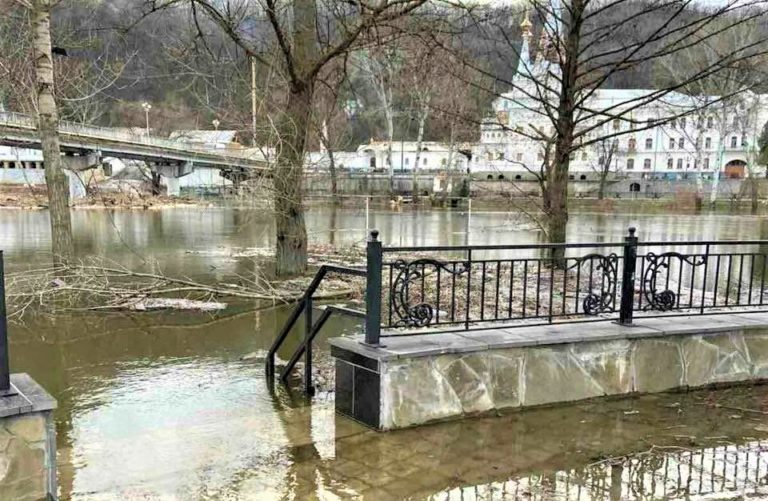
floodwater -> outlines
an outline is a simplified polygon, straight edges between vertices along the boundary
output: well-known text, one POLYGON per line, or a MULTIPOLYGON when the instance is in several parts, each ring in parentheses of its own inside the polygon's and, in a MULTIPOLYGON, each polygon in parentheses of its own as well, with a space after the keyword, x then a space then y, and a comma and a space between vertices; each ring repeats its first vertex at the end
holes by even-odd
MULTIPOLYGON (((55 319, 31 316, 23 325, 10 325, 12 370, 28 372, 60 401, 56 416, 60 492, 62 499, 330 499, 362 497, 366 499, 736 499, 768 495, 768 386, 653 396, 534 410, 386 433, 373 432, 333 412, 333 394, 320 393, 310 402, 279 385, 271 392, 263 377, 263 355, 286 316, 286 308, 253 309, 242 303, 219 315, 166 313, 57 315, 55 319)), ((223 208, 181 209, 137 212, 75 211, 73 222, 78 253, 82 256, 98 255, 135 269, 151 269, 205 280, 224 280, 253 272, 254 260, 238 257, 245 248, 272 246, 272 221, 261 212, 223 208)), ((726 214, 603 214, 583 212, 571 216, 569 241, 620 241, 631 224, 644 240, 768 238, 768 217, 726 214)), ((539 234, 505 212, 475 211, 470 217, 462 211, 397 212, 381 210, 368 213, 369 225, 380 229, 384 243, 399 245, 507 243, 537 242, 539 234)), ((50 258, 47 213, 0 210, 0 241, 9 271, 45 265, 50 258)), ((366 215, 361 209, 311 209, 307 222, 313 242, 360 246, 365 238, 366 215)), ((356 323, 336 320, 325 329, 334 335, 356 332, 356 323)))

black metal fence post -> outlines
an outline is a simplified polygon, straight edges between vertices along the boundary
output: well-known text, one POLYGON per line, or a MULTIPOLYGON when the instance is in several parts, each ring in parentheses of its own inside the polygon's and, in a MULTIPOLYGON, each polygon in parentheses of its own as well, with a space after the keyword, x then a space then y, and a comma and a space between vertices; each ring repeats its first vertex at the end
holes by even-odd
POLYGON ((3 252, 0 250, 0 396, 4 396, 15 393, 11 390, 10 379, 9 356, 8 344, 7 327, 5 296, 4 267, 3 252))
POLYGON ((623 262, 621 295, 619 324, 624 325, 631 325, 633 320, 634 295, 635 285, 635 273, 636 267, 638 239, 635 235, 636 230, 633 226, 628 229, 628 235, 625 239, 623 262))
POLYGON ((382 245, 378 238, 379 234, 378 230, 371 230, 367 245, 366 290, 365 344, 370 345, 379 345, 380 341, 381 321, 382 268, 383 264, 382 245))

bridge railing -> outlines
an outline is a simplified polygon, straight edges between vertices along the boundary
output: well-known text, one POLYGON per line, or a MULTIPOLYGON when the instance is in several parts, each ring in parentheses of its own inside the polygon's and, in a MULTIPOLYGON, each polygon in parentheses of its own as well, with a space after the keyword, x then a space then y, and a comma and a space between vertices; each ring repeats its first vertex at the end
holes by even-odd
POLYGON ((378 232, 373 232, 368 244, 366 308, 366 344, 377 345, 381 336, 445 332, 486 328, 500 324, 508 327, 609 319, 625 325, 632 324, 634 316, 693 315, 739 311, 768 311, 766 297, 766 276, 768 272, 768 241, 720 241, 640 242, 632 227, 623 242, 521 245, 384 247, 378 239, 378 232))
MULTIPOLYGON (((59 132, 76 136, 124 142, 158 147, 169 150, 175 150, 181 152, 194 152, 202 154, 243 159, 262 160, 264 156, 253 150, 223 149, 219 150, 203 148, 187 142, 168 139, 150 135, 145 133, 136 133, 128 130, 80 124, 75 122, 59 121, 59 132)), ((37 129, 37 122, 34 116, 12 112, 0 112, 0 125, 33 129, 37 129)))

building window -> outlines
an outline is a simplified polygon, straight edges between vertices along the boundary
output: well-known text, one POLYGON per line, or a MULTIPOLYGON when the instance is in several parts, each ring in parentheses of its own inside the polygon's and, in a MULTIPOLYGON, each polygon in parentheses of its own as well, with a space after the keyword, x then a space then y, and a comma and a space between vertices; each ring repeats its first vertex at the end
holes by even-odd
POLYGON ((587 176, 583 174, 581 175, 580 176, 580 180, 586 180, 587 178, 587 176))
POLYGON ((667 167, 668 169, 672 169, 673 167, 673 159, 671 158, 670 157, 667 161, 667 167))
POLYGON ((588 156, 588 155, 586 151, 583 151, 581 157, 582 161, 586 161, 588 156))
POLYGON ((626 163, 626 169, 629 170, 633 170, 634 166, 634 159, 630 158, 629 158, 626 163))
POLYGON ((678 149, 684 149, 684 138, 679 138, 678 143, 678 149))
POLYGON ((731 145, 730 143, 731 148, 736 148, 738 139, 737 136, 732 136, 731 139, 731 145))
POLYGON ((705 140, 705 149, 711 149, 711 143, 712 145, 711 137, 706 137, 705 140))
POLYGON ((732 126, 734 128, 738 128, 739 122, 738 117, 736 116, 733 117, 732 126))
POLYGON ((681 129, 685 129, 686 127, 686 118, 684 117, 683 116, 680 120, 680 127, 681 129))
POLYGON ((713 128, 713 118, 711 117, 707 117, 707 122, 706 120, 707 128, 709 129, 713 128))
POLYGON ((428 162, 426 161, 429 159, 425 158, 423 160, 423 165, 426 166, 428 162))
POLYGON ((648 150, 652 149, 653 145, 653 141, 651 138, 647 138, 645 141, 645 149, 648 150))
POLYGON ((677 125, 677 123, 676 119, 672 119, 670 123, 670 127, 673 129, 676 129, 677 125))
POLYGON ((604 164, 605 160, 604 156, 599 156, 598 161, 598 165, 602 166, 604 164))
POLYGON ((620 125, 620 120, 618 119, 614 119, 612 125, 614 131, 616 131, 620 130, 621 126, 620 125))
POLYGON ((542 160, 544 159, 544 156, 542 152, 540 150, 537 155, 537 159, 541 161, 542 160))
POLYGON ((709 158, 707 157, 708 158, 704 158, 703 163, 703 169, 708 170, 709 168, 709 158))
POLYGON ((673 150, 675 147, 675 140, 674 138, 670 138, 669 143, 669 149, 673 150))
POLYGON ((518 152, 516 156, 517 161, 522 161, 523 155, 522 153, 518 152))
POLYGON ((741 146, 743 147, 747 147, 748 145, 747 138, 744 134, 741 139, 741 146))
POLYGON ((631 151, 635 151, 636 147, 636 139, 634 138, 629 138, 628 143, 628 150, 631 151))
POLYGON ((677 168, 678 170, 682 170, 683 166, 683 161, 682 159, 678 159, 677 162, 677 168))
POLYGON ((406 157, 404 163, 406 166, 409 165, 409 159, 410 158, 406 157))
POLYGON ((645 170, 650 170, 651 168, 651 160, 650 158, 646 158, 644 161, 644 165, 643 166, 645 170))

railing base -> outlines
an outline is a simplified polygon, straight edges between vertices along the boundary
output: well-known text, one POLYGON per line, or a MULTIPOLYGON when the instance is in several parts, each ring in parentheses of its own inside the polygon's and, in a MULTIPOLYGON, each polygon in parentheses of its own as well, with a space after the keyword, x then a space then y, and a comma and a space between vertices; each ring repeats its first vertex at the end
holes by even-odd
POLYGON ((378 343, 368 343, 362 340, 357 342, 362 345, 367 347, 376 349, 377 348, 385 348, 388 346, 387 345, 380 342, 378 343))
POLYGON ((20 394, 19 393, 12 385, 11 388, 4 390, 0 390, 0 398, 4 397, 8 397, 12 396, 20 394))

